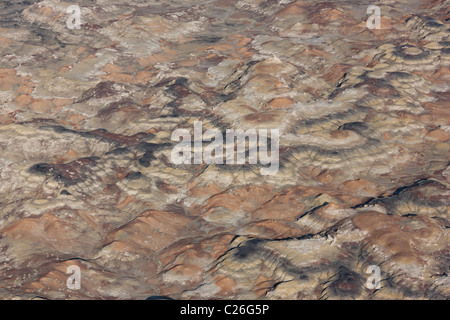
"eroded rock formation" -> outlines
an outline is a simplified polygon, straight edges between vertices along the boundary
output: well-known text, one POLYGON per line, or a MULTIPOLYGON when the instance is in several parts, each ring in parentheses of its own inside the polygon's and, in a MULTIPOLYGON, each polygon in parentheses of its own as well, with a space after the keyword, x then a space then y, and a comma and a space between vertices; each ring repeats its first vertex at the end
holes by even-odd
POLYGON ((0 7, 0 299, 143 299, 154 294, 179 299, 449 299, 450 114, 449 110, 450 62, 449 0, 406 1, 220 0, 193 1, 80 0, 76 3, 81 9, 81 29, 69 29, 66 24, 70 2, 48 0, 3 2, 0 7), (194 121, 202 121, 203 129, 280 129, 279 170, 276 175, 260 175, 261 165, 172 164, 172 131, 182 128, 192 129, 194 121), (73 264, 81 269, 81 289, 68 289, 66 269, 73 264), (367 28, 367 6, 378 5, 381 10, 381 29, 367 28), (366 269, 373 264, 381 269, 380 289, 368 289, 366 269))

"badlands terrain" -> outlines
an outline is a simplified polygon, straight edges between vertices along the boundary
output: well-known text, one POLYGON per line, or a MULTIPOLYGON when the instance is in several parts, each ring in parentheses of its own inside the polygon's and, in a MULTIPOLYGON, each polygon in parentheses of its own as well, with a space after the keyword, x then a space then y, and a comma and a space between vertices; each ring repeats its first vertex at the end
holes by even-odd
POLYGON ((165 296, 174 299, 449 299, 450 149, 450 0, 323 1, 305 0, 102 0, 57 1, 10 0, 0 2, 0 299, 145 299, 151 296, 165 296), (268 176, 260 173, 265 164, 174 163, 170 157, 177 142, 171 136, 176 129, 192 130, 195 122, 201 122, 203 130, 280 130, 278 171, 268 176), (369 5, 380 8, 380 28, 373 27, 369 5), (79 272, 79 287, 68 285, 74 265, 79 272), (371 286, 376 275, 368 270, 379 270, 379 285, 371 286), (80 8, 78 25, 75 11, 67 10, 72 4, 80 8))

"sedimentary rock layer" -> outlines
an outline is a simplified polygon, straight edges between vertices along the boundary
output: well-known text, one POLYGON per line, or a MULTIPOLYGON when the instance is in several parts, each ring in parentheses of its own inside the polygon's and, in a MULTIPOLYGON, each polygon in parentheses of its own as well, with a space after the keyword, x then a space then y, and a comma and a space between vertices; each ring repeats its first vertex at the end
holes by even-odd
POLYGON ((448 0, 419 1, 207 0, 201 1, 79 0, 81 28, 68 28, 70 1, 3 1, 0 11, 0 299, 142 299, 154 295, 186 299, 449 299, 450 143, 450 37, 448 0), (263 164, 192 163, 174 164, 170 156, 177 142, 170 138, 176 129, 193 130, 196 121, 201 121, 203 130, 214 129, 224 133, 229 129, 280 130, 278 173, 262 176, 263 164), (81 269, 81 288, 67 287, 67 268, 74 265, 81 269), (380 29, 369 29, 367 7, 376 4, 381 12, 380 29), (378 266, 382 276, 378 289, 367 285, 369 266, 378 266))

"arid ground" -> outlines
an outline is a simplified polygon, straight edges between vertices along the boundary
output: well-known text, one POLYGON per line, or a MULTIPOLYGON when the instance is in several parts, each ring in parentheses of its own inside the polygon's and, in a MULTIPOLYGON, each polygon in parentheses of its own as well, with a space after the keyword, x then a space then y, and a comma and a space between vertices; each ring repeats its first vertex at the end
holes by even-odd
POLYGON ((449 299, 450 226, 450 0, 344 1, 288 0, 113 0, 41 1, 13 0, 0 2, 0 299, 142 299, 156 295, 179 299, 449 299), (192 130, 196 121, 202 123, 202 130, 280 130, 278 167, 276 174, 262 175, 263 163, 173 163, 172 152, 178 142, 171 138, 176 129, 192 130), (379 27, 368 6, 379 7, 379 27))

